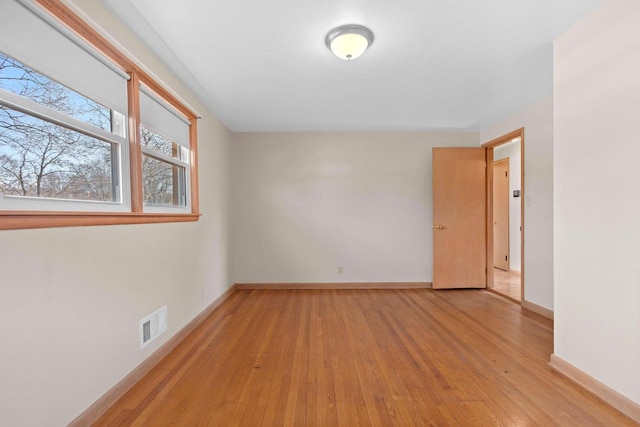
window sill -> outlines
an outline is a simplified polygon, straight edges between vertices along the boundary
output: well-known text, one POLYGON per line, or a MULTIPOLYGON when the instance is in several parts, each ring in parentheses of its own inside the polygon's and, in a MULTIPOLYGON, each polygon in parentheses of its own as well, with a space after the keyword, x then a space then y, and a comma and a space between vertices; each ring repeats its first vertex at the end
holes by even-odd
POLYGON ((64 227, 81 226, 137 224, 183 222, 194 222, 199 220, 201 214, 142 213, 84 212, 54 212, 32 211, 0 211, 0 230, 64 227))

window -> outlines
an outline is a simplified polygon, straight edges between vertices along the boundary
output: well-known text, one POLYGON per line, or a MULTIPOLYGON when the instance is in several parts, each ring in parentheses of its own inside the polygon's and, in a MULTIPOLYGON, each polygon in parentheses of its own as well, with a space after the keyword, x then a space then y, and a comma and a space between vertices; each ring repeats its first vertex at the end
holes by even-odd
POLYGON ((0 193, 3 197, 0 206, 7 209, 27 206, 21 201, 11 198, 22 197, 109 202, 120 202, 122 198, 120 184, 120 159, 121 145, 126 142, 124 132, 124 116, 58 83, 0 52, 0 115, 0 193))
POLYGON ((61 2, 46 2, 39 6, 35 0, 7 0, 0 15, 0 229, 102 224, 190 221, 198 220, 196 141, 196 114, 156 81, 141 67, 127 58, 61 2))
POLYGON ((188 164, 182 162, 181 149, 174 143, 162 136, 141 125, 142 159, 143 197, 145 206, 167 206, 186 207, 187 203, 186 195, 187 181, 186 171, 188 164), (170 157, 160 151, 168 146, 173 146, 170 157))
POLYGON ((13 196, 103 201, 120 201, 117 181, 118 158, 116 144, 99 140, 23 113, 0 106, 0 192, 5 196, 13 196))
POLYGON ((143 193, 144 205, 149 207, 168 206, 179 208, 188 208, 187 190, 189 186, 188 171, 189 165, 189 121, 160 99, 152 92, 143 86, 140 90, 140 109, 143 193))

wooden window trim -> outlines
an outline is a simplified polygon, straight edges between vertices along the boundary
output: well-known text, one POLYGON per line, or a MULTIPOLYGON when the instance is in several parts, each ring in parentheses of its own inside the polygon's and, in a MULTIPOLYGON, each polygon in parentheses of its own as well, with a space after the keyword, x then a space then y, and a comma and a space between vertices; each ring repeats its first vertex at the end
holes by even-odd
POLYGON ((141 144, 140 113, 139 78, 137 72, 132 72, 130 80, 127 82, 128 110, 129 160, 130 158, 130 178, 131 182, 130 195, 131 211, 134 213, 143 213, 143 182, 141 165, 142 161, 141 144))
POLYGON ((191 222, 199 220, 200 214, 143 213, 129 212, 84 212, 52 211, 0 211, 0 230, 41 228, 79 226, 133 224, 180 222, 191 222))
POLYGON ((129 149, 131 185, 131 212, 81 212, 59 211, 22 211, 0 210, 0 230, 78 226, 132 224, 180 222, 189 222, 198 221, 200 216, 199 208, 197 148, 197 114, 192 111, 163 86, 152 78, 148 73, 115 47, 99 33, 79 17, 60 0, 35 0, 42 8, 132 76, 127 84, 128 102, 129 149), (140 129, 140 113, 139 88, 141 83, 158 95, 162 100, 185 116, 189 120, 190 151, 191 213, 143 213, 140 129))

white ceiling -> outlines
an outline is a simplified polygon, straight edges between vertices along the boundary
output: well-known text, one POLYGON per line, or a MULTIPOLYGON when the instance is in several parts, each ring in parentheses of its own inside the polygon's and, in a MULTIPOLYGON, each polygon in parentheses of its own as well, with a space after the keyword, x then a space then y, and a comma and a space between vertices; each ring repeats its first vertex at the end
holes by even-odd
POLYGON ((552 40, 600 4, 601 0, 226 0, 102 0, 118 15, 186 82, 232 131, 353 131, 420 130, 478 130, 551 94, 552 88, 552 40), (336 58, 325 46, 324 36, 331 28, 348 23, 367 25, 375 34, 374 45, 360 58, 349 63, 336 58))

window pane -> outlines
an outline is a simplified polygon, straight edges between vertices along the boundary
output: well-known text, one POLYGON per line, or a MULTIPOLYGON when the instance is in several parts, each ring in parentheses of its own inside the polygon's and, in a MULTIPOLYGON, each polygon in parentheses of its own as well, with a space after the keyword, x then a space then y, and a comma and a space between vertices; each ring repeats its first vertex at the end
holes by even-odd
POLYGON ((143 155, 142 163, 143 185, 143 196, 145 205, 158 206, 177 206, 182 207, 186 206, 186 201, 185 168, 145 155, 143 155))
POLYGON ((188 149, 153 131, 147 128, 143 125, 141 125, 141 142, 143 146, 173 158, 188 162, 188 149))
MULTIPOLYGON (((113 132, 123 137, 121 126, 112 126, 111 110, 46 77, 12 58, 0 53, 0 88, 28 98, 40 104, 68 115, 84 122, 98 127, 108 132, 113 132)), ((119 121, 121 114, 116 113, 119 121)))
POLYGON ((118 191, 114 191, 117 179, 117 151, 114 145, 16 111, 0 106, 0 193, 5 195, 100 201, 118 201, 118 191))

